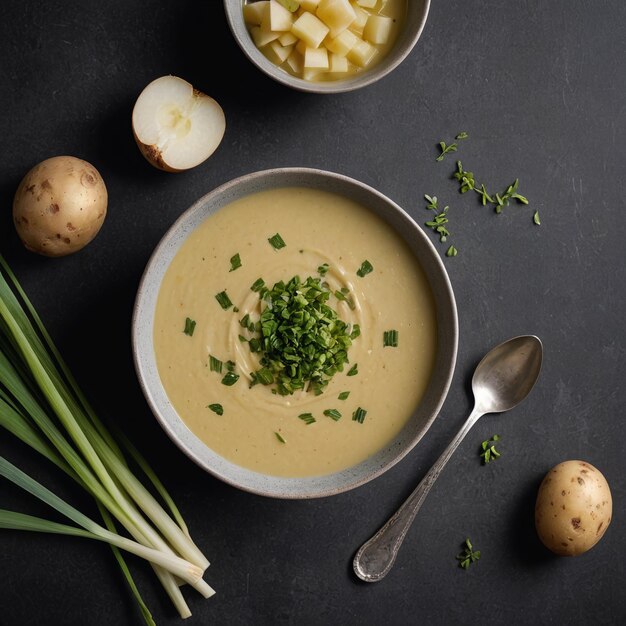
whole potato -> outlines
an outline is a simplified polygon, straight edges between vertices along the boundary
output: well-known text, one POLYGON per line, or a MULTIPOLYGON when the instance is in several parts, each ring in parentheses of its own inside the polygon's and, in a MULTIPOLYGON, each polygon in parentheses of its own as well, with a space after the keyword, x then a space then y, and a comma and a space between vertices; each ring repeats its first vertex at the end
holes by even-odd
POLYGON ((543 480, 539 489, 535 509, 535 522, 538 535, 543 544, 557 555, 574 556, 582 554, 594 546, 603 536, 611 522, 612 510, 612 500, 609 486, 605 478, 599 470, 590 464, 579 460, 571 460, 560 463, 550 470, 543 480))
POLYGON ((13 218, 18 235, 27 249, 43 255, 55 257, 67 255, 79 250, 89 243, 99 232, 107 212, 107 191, 104 183, 96 168, 86 161, 70 156, 59 156, 42 161, 27 173, 16 191, 13 204, 13 218))

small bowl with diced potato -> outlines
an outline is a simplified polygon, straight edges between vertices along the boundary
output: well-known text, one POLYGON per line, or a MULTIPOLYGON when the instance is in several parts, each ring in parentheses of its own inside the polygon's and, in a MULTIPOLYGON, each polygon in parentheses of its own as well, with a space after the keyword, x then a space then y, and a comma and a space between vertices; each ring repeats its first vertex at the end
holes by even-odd
POLYGON ((411 51, 419 39, 428 15, 430 0, 225 0, 225 11, 232 33, 243 51, 256 66, 278 82, 298 90, 319 93, 337 93, 351 91, 368 85, 385 76, 401 63, 411 51))

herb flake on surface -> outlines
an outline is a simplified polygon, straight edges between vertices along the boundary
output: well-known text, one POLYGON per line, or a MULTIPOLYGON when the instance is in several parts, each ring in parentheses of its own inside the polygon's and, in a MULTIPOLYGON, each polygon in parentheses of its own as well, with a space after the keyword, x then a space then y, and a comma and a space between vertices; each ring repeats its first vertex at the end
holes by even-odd
POLYGON ((196 321, 191 319, 188 316, 185 321, 185 324, 183 332, 187 335, 191 337, 194 333, 196 325, 196 321))
POLYGON ((469 569, 470 565, 474 563, 479 560, 481 555, 480 551, 475 551, 469 538, 466 539, 463 545, 463 550, 456 558, 459 562, 459 566, 465 570, 469 569))

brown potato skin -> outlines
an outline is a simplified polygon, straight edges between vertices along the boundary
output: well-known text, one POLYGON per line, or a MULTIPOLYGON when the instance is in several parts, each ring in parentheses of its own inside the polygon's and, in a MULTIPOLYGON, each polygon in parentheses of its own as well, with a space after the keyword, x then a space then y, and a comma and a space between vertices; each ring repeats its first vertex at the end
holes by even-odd
POLYGON ((25 247, 29 250, 45 256, 58 257, 73 253, 83 248, 97 235, 106 217, 108 196, 105 184, 96 168, 86 161, 70 156, 58 156, 43 161, 29 171, 19 185, 13 201, 13 219, 18 234, 25 247))
POLYGON ((609 486, 605 478, 599 470, 587 462, 578 460, 571 460, 560 463, 550 470, 544 478, 539 489, 535 509, 535 525, 539 538, 546 547, 557 555, 566 556, 577 556, 591 549, 603 536, 611 522, 612 510, 612 499, 609 486))

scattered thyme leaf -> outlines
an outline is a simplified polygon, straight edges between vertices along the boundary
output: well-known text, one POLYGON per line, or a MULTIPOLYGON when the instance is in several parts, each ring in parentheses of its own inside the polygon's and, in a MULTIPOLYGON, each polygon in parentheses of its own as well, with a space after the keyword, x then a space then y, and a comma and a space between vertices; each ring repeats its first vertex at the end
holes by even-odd
POLYGON ((481 555, 480 551, 475 551, 469 538, 466 539, 463 545, 463 550, 456 558, 459 562, 459 566, 464 569, 469 569, 469 566, 479 560, 481 555))
POLYGON ((435 160, 439 162, 444 160, 445 155, 451 152, 456 152, 458 147, 456 143, 448 145, 443 141, 439 141, 439 145, 441 152, 439 156, 435 160))
POLYGON ((495 443, 500 440, 500 435, 493 435, 490 439, 483 441, 480 448, 481 449, 480 456, 483 460, 483 464, 487 464, 491 461, 496 459, 502 455, 498 452, 495 447, 495 443))
POLYGON ((446 256, 449 257, 453 257, 457 256, 458 252, 458 250, 452 245, 450 245, 450 246, 446 252, 446 256))
POLYGON ((541 225, 540 216, 539 217, 539 212, 537 209, 534 214, 533 219, 534 224, 539 225, 541 225))

